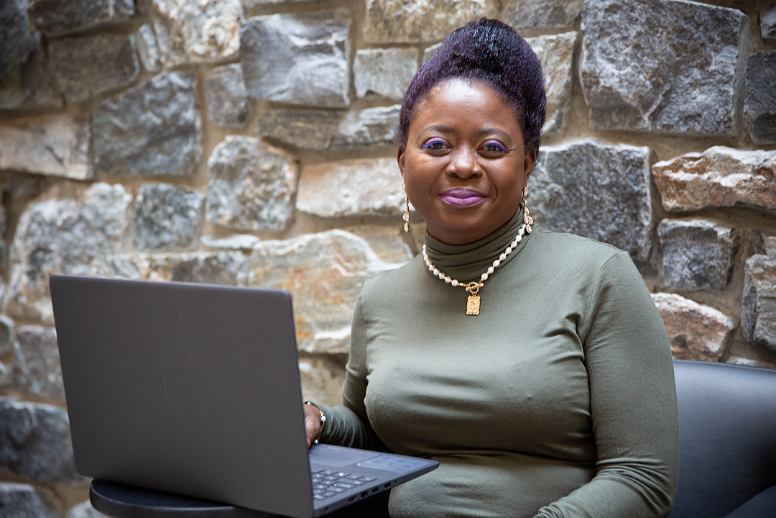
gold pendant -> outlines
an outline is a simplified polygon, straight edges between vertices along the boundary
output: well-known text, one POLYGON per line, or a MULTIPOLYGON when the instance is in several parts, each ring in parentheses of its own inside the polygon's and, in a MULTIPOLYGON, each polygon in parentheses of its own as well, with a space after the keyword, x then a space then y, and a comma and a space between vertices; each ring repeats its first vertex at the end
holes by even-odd
POLYGON ((466 315, 479 315, 480 303, 480 297, 476 295, 469 295, 467 302, 467 306, 466 315))

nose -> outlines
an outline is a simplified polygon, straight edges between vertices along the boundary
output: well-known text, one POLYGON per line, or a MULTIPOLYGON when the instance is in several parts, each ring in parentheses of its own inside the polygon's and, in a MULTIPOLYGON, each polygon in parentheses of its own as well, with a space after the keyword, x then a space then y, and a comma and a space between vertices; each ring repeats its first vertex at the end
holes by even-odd
POLYGON ((459 146, 449 155, 450 159, 446 168, 447 174, 455 176, 462 179, 466 179, 472 177, 476 177, 482 174, 482 170, 477 160, 476 150, 468 146, 459 146))

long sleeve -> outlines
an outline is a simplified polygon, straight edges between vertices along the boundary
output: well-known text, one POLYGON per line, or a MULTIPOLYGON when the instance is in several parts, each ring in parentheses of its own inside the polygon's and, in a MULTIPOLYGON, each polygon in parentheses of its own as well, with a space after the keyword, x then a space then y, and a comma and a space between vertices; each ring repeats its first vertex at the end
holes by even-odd
POLYGON ((563 498, 541 509, 536 516, 541 518, 612 517, 645 517, 666 516, 670 511, 677 485, 679 449, 678 415, 672 361, 664 325, 640 276, 627 254, 619 253, 604 264, 598 274, 590 298, 587 321, 581 325, 586 367, 589 375, 591 415, 597 453, 596 474, 591 481, 563 498))

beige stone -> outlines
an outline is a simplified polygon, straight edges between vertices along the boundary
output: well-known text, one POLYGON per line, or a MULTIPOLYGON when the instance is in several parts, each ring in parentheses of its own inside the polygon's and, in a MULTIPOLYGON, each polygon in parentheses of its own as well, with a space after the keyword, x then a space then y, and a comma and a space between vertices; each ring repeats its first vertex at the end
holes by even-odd
POLYGON ((344 366, 322 358, 302 358, 299 362, 299 366, 303 395, 303 400, 319 402, 325 405, 332 406, 340 404, 342 400, 341 392, 345 376, 344 366))
POLYGON ((566 112, 568 108, 571 89, 573 57, 577 39, 577 33, 573 31, 555 35, 546 35, 526 39, 540 59, 545 81, 545 90, 547 99, 545 124, 542 132, 547 135, 558 133, 561 129, 566 112))
POLYGON ((653 177, 662 200, 663 208, 668 211, 693 211, 706 208, 731 207, 748 207, 776 212, 776 151, 746 151, 720 146, 714 146, 701 153, 689 153, 670 160, 656 163, 652 168, 653 177))
POLYGON ((414 49, 388 48, 390 49, 365 49, 357 51, 353 67, 354 81, 357 97, 362 98, 368 96, 380 96, 400 102, 418 67, 418 51, 414 49))
POLYGON ((688 360, 711 361, 717 361, 735 326, 731 318, 716 309, 698 303, 675 294, 663 293, 651 294, 665 324, 674 358, 688 360))
POLYGON ((404 238, 403 226, 403 222, 400 218, 395 218, 395 225, 391 226, 373 225, 359 225, 346 228, 345 230, 365 239, 380 259, 387 263, 403 264, 412 259, 413 255, 404 238))

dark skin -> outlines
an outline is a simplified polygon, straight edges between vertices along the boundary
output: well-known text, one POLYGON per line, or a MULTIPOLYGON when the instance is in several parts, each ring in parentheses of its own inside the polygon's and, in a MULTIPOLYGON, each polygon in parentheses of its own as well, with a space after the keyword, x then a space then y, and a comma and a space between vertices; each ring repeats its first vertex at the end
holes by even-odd
MULTIPOLYGON (((521 127, 514 112, 491 87, 483 83, 453 79, 438 84, 417 108, 409 129, 406 147, 398 149, 397 159, 409 199, 426 223, 429 234, 441 242, 454 245, 471 243, 488 235, 509 221, 518 209, 523 192, 536 160, 536 150, 525 151, 521 127)), ((304 405, 308 447, 321 433, 320 412, 314 407, 304 405)))

